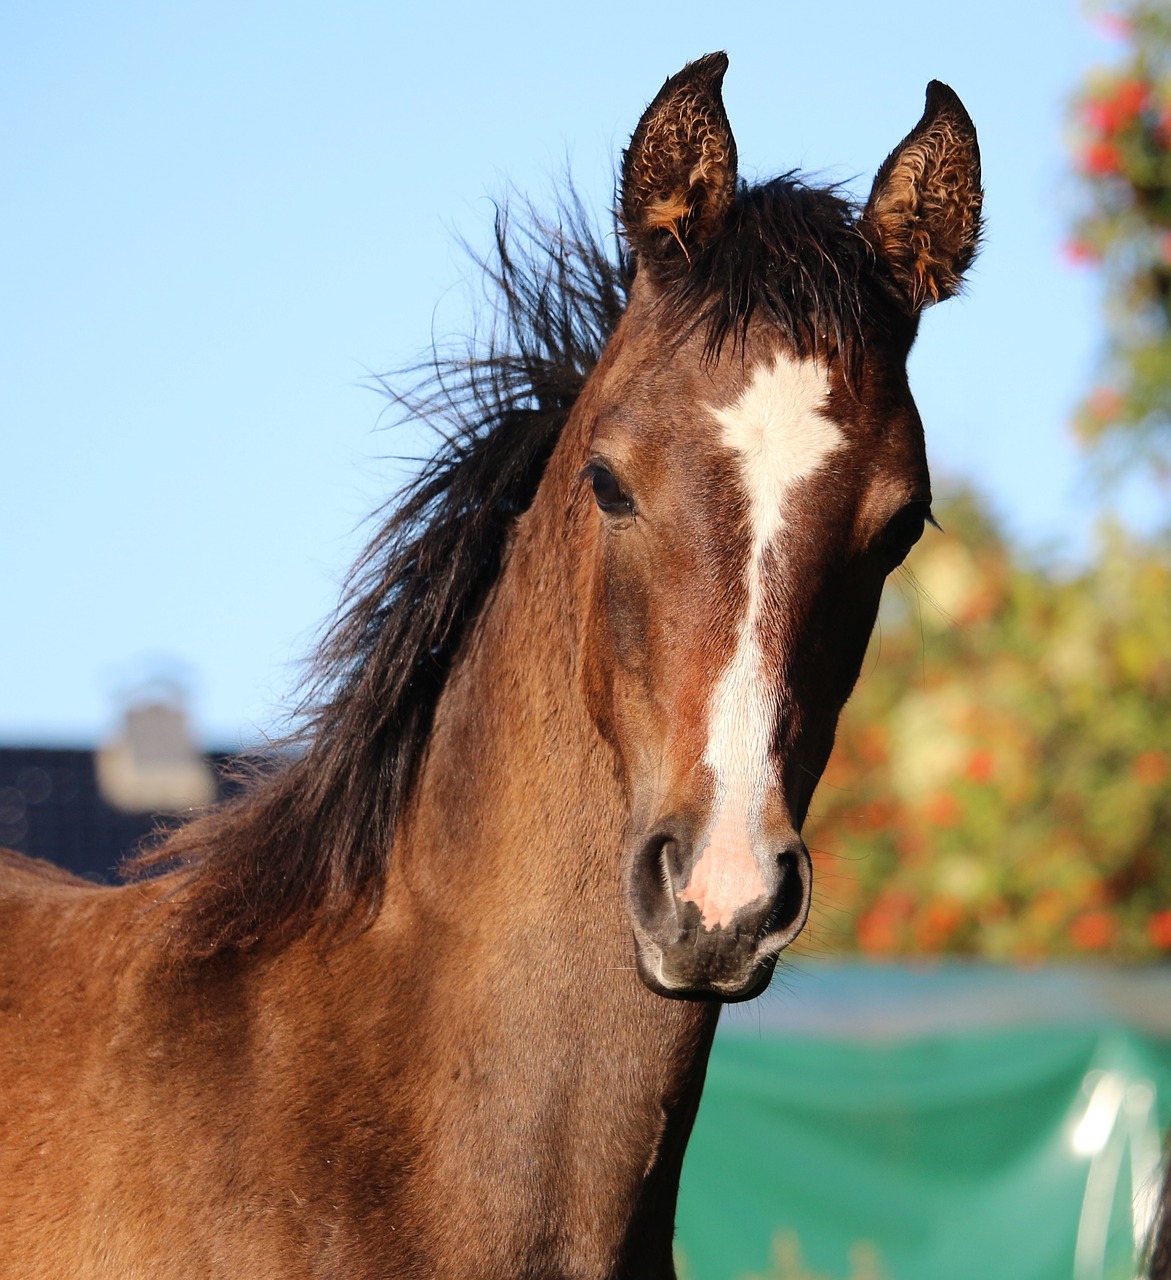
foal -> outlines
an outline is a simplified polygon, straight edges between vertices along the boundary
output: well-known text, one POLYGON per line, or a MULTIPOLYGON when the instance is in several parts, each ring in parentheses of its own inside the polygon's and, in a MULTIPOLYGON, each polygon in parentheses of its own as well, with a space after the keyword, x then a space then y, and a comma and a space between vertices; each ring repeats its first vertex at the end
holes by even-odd
POLYGON ((716 53, 670 78, 640 120, 622 165, 620 219, 630 254, 610 262, 589 238, 568 234, 521 261, 503 238, 497 272, 517 345, 470 369, 465 421, 373 542, 318 665, 322 676, 303 745, 234 801, 189 823, 151 856, 164 873, 115 889, 97 888, 12 854, 0 862, 0 1274, 26 1280, 172 1278, 669 1278, 676 1191, 721 1003, 758 995, 810 909, 811 865, 799 832, 874 621, 883 581, 921 534, 931 503, 923 437, 904 371, 921 308, 954 292, 977 247, 981 197, 976 133, 954 92, 933 82, 922 120, 881 167, 864 209, 791 177, 743 187, 719 90, 727 59, 716 53))

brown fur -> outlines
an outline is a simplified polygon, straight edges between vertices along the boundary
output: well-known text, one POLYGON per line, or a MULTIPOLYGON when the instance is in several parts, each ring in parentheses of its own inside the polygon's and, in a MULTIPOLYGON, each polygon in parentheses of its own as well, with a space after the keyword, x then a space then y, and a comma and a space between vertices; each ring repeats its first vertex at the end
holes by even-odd
POLYGON ((737 158, 735 145, 719 91, 727 65, 727 56, 721 53, 702 58, 668 80, 645 112, 627 152, 622 211, 627 233, 644 243, 644 257, 665 232, 687 258, 691 248, 708 242, 725 221, 735 195, 737 158))
POLYGON ((978 248, 983 197, 979 153, 975 130, 960 101, 948 87, 932 81, 922 120, 881 167, 862 223, 874 235, 914 310, 954 295, 978 248))
MULTIPOLYGON (((297 797, 363 798, 384 781, 345 745, 292 762, 231 809, 194 827, 183 868, 140 884, 98 889, 11 854, 0 859, 0 1276, 23 1280, 269 1280, 414 1280, 668 1280, 677 1185, 719 1010, 697 932, 690 999, 663 999, 637 979, 631 939, 647 837, 668 810, 681 823, 711 799, 700 757, 710 689, 734 642, 746 552, 743 504, 703 406, 731 403, 759 361, 797 342, 766 310, 744 318, 738 352, 715 359, 706 333, 679 325, 668 287, 650 270, 636 279, 625 315, 570 410, 530 507, 516 519, 498 571, 455 650, 403 793, 383 848, 378 824, 366 853, 378 869, 327 896, 329 884, 359 874, 329 845, 314 855, 312 831, 289 843, 297 797), (604 452, 638 501, 629 520, 601 514, 583 467, 604 452), (372 904, 368 927, 340 940, 315 928, 346 895, 355 911, 372 904), (241 899, 279 889, 293 881, 277 912, 241 899), (311 770, 350 767, 343 789, 311 770), (295 847, 299 865, 265 862, 295 847)), ((905 378, 910 319, 886 330, 867 320, 854 377, 830 354, 830 414, 852 444, 837 466, 818 474, 787 518, 791 550, 784 579, 772 582, 761 634, 783 686, 774 751, 780 782, 767 821, 794 841, 831 745, 837 715, 856 677, 890 560, 884 538, 893 516, 930 498, 922 434, 905 378)), ((364 657, 334 710, 378 682, 377 609, 351 615, 364 657)), ((735 970, 740 996, 752 994, 776 958, 748 956, 735 970)), ((631 234, 643 258, 651 232, 631 234)), ((688 133, 686 95, 674 108, 688 133)))

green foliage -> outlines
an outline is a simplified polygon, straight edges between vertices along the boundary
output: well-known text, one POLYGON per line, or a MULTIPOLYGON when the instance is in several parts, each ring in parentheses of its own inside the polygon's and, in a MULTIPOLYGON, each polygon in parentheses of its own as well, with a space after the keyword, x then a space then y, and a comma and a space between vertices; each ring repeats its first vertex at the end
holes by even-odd
POLYGON ((1074 260, 1100 263, 1106 291, 1107 346, 1103 381, 1083 402, 1076 423, 1081 439, 1114 453, 1119 461, 1153 466, 1165 476, 1171 468, 1171 13, 1165 0, 1140 0, 1123 11, 1105 15, 1124 43, 1118 64, 1093 74, 1075 103, 1075 151, 1082 178, 1082 208, 1069 249, 1074 260))
POLYGON ((1098 559, 1078 575, 1059 577, 1015 558, 969 495, 941 509, 946 535, 930 531, 889 589, 871 659, 844 715, 839 740, 807 824, 821 896, 809 945, 888 955, 945 951, 997 959, 1096 953, 1139 960, 1171 950, 1171 545, 1139 542, 1115 527, 1102 530, 1098 559))

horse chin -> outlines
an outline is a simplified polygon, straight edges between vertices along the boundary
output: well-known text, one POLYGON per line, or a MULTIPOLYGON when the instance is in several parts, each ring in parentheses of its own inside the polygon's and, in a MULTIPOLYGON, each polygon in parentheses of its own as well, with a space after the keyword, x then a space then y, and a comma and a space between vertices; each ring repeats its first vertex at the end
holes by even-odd
POLYGON ((755 999, 767 989, 775 969, 777 956, 775 952, 754 958, 750 966, 741 974, 703 975, 693 972, 675 972, 663 951, 652 943, 640 942, 636 939, 636 966, 639 977, 645 986, 655 994, 668 999, 701 1002, 738 1003, 755 999))

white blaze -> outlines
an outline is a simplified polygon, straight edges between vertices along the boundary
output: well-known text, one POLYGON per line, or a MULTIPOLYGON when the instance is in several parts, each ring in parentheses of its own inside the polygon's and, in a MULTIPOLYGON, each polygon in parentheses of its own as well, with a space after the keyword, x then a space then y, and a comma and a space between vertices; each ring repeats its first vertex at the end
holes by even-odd
POLYGON ((828 394, 828 372, 822 364, 781 355, 755 369, 750 384, 729 408, 711 410, 720 426, 722 443, 738 455, 741 479, 748 496, 752 542, 747 571, 747 607, 739 627, 736 650, 713 690, 704 760, 715 776, 714 812, 699 859, 680 898, 698 904, 705 927, 727 926, 739 908, 767 892, 754 852, 765 795, 775 780, 769 749, 773 733, 777 691, 767 681, 760 648, 759 623, 764 594, 763 575, 766 555, 784 528, 783 504, 799 481, 815 472, 845 441, 840 429, 822 413, 828 394))

